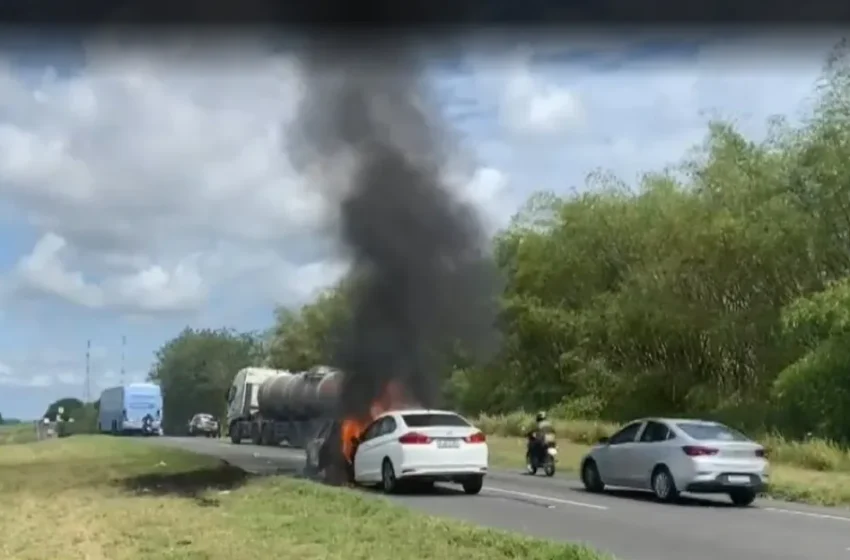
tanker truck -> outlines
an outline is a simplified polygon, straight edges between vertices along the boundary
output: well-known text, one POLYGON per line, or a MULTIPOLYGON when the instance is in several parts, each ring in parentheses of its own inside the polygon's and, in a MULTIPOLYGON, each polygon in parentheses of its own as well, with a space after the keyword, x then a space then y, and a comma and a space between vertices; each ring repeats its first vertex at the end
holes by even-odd
POLYGON ((333 404, 338 393, 341 371, 321 365, 302 372, 250 367, 240 370, 236 375, 228 394, 228 406, 227 421, 229 437, 235 445, 247 438, 256 445, 278 445, 284 442, 294 448, 304 448, 307 443, 331 417, 333 404))

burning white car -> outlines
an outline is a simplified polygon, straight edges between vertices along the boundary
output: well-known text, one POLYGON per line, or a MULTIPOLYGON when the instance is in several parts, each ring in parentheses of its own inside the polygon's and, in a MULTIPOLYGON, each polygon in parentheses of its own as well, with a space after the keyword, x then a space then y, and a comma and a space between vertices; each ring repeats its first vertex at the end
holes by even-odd
POLYGON ((366 485, 379 485, 384 491, 391 494, 406 483, 416 483, 420 485, 431 485, 439 481, 459 483, 466 494, 478 494, 482 489, 484 477, 488 470, 489 451, 485 435, 462 416, 450 411, 419 409, 406 409, 386 412, 377 416, 354 441, 352 467, 354 483, 366 485))

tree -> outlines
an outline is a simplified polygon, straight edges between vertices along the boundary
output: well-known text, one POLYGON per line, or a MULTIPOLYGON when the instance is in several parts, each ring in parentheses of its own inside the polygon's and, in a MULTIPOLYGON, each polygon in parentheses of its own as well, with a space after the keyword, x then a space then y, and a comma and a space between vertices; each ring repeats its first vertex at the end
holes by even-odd
POLYGON ((280 308, 275 312, 275 323, 269 344, 268 363, 271 367, 296 371, 303 371, 315 365, 330 363, 337 329, 343 324, 348 312, 347 299, 347 288, 345 283, 323 292, 312 302, 296 310, 280 308))
POLYGON ((62 419, 69 419, 73 417, 76 412, 84 407, 84 403, 79 399, 71 397, 65 397, 57 400, 50 404, 45 412, 42 416, 42 418, 48 418, 51 420, 55 420, 59 413, 59 408, 63 408, 62 419))
POLYGON ((194 414, 204 411, 222 418, 226 411, 226 394, 235 375, 239 370, 250 365, 259 365, 262 361, 262 341, 257 335, 237 332, 228 329, 212 330, 195 330, 187 328, 180 335, 166 343, 157 351, 154 365, 149 375, 149 379, 160 384, 164 397, 163 428, 170 433, 180 433, 194 414))

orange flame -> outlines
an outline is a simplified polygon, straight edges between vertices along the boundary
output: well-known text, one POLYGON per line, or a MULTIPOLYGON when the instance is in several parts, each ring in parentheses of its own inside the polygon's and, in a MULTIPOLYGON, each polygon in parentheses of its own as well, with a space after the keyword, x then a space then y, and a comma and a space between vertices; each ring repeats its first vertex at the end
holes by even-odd
POLYGON ((351 464, 355 448, 354 440, 360 436, 375 418, 387 411, 416 406, 406 395, 401 384, 396 381, 392 381, 387 384, 379 397, 371 404, 368 417, 362 418, 347 418, 343 420, 341 426, 342 450, 344 458, 351 464))

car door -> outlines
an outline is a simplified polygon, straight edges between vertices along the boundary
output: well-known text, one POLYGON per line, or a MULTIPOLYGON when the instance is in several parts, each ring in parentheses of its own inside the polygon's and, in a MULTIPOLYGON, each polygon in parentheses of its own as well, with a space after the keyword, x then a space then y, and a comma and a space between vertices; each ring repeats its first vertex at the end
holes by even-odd
POLYGON ((395 446, 398 444, 395 432, 397 431, 397 422, 393 416, 387 416, 382 419, 376 435, 372 442, 370 453, 371 458, 374 462, 374 467, 376 475, 380 481, 382 464, 385 457, 389 457, 393 462, 395 468, 399 468, 394 456, 395 446))
POLYGON ((666 424, 656 421, 647 421, 634 448, 631 461, 633 468, 630 477, 630 485, 644 489, 650 489, 651 473, 657 463, 662 462, 667 443, 673 433, 666 424))
POLYGON ((635 441, 643 425, 643 421, 637 421, 629 424, 613 435, 603 447, 594 455, 600 475, 606 484, 617 486, 630 486, 630 480, 634 476, 629 474, 631 470, 629 463, 630 455, 634 452, 635 441))
POLYGON ((374 445, 380 429, 382 425, 384 418, 379 418, 372 423, 363 433, 358 444, 354 459, 354 472, 355 480, 359 482, 367 482, 379 480, 379 474, 378 467, 375 463, 374 452, 374 445))

